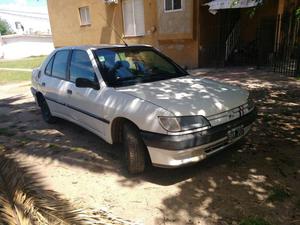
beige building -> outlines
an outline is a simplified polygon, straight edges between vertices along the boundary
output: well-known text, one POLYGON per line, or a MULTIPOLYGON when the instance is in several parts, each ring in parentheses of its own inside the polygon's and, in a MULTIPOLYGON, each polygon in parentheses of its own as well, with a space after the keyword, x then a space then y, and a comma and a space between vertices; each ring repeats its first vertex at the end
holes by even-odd
MULTIPOLYGON (((117 43, 122 43, 121 36, 129 44, 140 43, 153 45, 175 60, 179 64, 193 68, 201 66, 222 65, 232 62, 237 62, 244 57, 251 59, 259 47, 258 40, 268 40, 267 45, 261 42, 259 46, 266 46, 265 54, 270 54, 275 44, 275 34, 278 27, 277 21, 278 15, 282 15, 286 9, 290 6, 290 2, 296 1, 280 0, 267 1, 264 5, 258 7, 253 18, 248 13, 252 11, 247 5, 249 1, 242 0, 243 4, 230 9, 221 9, 220 6, 214 6, 220 9, 209 11, 209 6, 204 4, 210 1, 200 0, 62 0, 48 0, 48 7, 55 48, 70 45, 117 43), (237 55, 243 47, 245 56, 237 55)), ((231 0, 213 0, 217 2, 225 2, 231 0)))

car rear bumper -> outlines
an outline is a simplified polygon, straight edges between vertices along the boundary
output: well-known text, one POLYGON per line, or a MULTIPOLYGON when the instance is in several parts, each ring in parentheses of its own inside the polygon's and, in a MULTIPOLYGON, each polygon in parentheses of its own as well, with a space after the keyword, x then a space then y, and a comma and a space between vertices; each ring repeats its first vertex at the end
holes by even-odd
POLYGON ((177 167, 192 163, 198 162, 206 157, 224 149, 236 142, 246 135, 249 131, 253 122, 254 122, 257 114, 255 109, 244 116, 224 124, 213 127, 207 130, 190 134, 180 135, 170 135, 151 133, 143 131, 142 136, 146 145, 147 145, 151 160, 153 165, 164 167, 177 167), (229 140, 228 135, 228 131, 241 126, 244 128, 244 134, 232 140, 229 140))
POLYGON ((34 98, 36 103, 37 103, 37 98, 36 94, 37 92, 35 88, 31 87, 30 89, 32 94, 34 98))

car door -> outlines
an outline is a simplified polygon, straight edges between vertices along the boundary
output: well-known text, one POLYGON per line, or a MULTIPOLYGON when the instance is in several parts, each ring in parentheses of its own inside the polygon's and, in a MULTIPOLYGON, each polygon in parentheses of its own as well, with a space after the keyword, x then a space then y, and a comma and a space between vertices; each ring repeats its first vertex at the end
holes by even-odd
POLYGON ((45 69, 44 74, 46 76, 42 76, 40 80, 40 84, 45 98, 51 111, 54 116, 65 117, 65 115, 69 113, 65 111, 69 110, 65 106, 65 94, 66 88, 67 82, 66 84, 67 77, 68 61, 70 50, 58 50, 55 54, 49 61, 45 69))
POLYGON ((93 67, 89 56, 86 51, 82 50, 73 50, 72 52, 69 69, 70 77, 70 81, 67 89, 68 97, 68 106, 71 110, 71 116, 74 121, 85 127, 95 133, 103 137, 104 127, 108 125, 108 121, 104 120, 102 114, 103 110, 103 106, 101 104, 101 94, 102 90, 97 90, 92 88, 82 87, 76 87, 76 79, 80 78, 84 78, 94 82, 98 82, 97 76, 93 67))

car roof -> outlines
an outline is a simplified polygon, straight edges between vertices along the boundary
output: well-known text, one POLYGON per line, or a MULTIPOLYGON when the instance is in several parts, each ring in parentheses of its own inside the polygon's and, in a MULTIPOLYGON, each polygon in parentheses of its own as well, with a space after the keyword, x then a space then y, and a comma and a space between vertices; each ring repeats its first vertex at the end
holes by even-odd
POLYGON ((141 44, 127 45, 129 46, 118 44, 120 45, 108 44, 101 44, 99 45, 87 45, 71 46, 67 46, 59 48, 56 48, 56 51, 61 50, 68 50, 72 49, 83 50, 95 49, 108 48, 116 48, 133 47, 152 47, 151 45, 141 44))

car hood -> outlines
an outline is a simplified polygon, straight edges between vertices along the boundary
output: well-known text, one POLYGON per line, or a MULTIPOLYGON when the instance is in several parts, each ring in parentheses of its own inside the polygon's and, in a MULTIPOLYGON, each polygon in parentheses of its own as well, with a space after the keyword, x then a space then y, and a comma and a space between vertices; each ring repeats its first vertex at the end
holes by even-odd
POLYGON ((173 113, 177 116, 188 115, 196 115, 211 116, 237 107, 245 103, 246 103, 249 93, 241 88, 222 83, 205 78, 201 78, 192 76, 183 77, 148 83, 143 83, 131 86, 117 88, 116 90, 139 98, 148 101, 165 109, 173 113))

